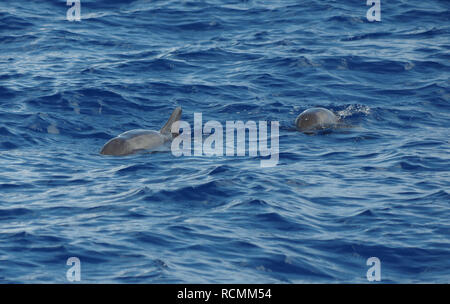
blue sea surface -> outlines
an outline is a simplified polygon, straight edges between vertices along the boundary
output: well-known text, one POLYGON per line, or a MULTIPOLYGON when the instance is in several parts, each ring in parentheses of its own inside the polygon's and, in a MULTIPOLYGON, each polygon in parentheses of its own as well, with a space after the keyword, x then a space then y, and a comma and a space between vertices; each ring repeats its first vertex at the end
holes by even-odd
POLYGON ((167 0, 135 1, 81 0, 81 21, 68 22, 66 1, 1 0, 0 5, 0 283, 67 283, 68 257, 78 257, 81 262, 81 283, 368 283, 366 259, 377 256, 381 263, 381 283, 450 283, 450 4, 448 0, 381 1, 381 22, 368 22, 366 0, 328 1, 312 0, 167 0), (131 129, 160 129, 176 106, 183 107, 183 119, 193 125, 195 112, 203 114, 203 121, 280 121, 278 166, 261 168, 261 156, 174 156, 171 152, 141 153, 123 157, 104 156, 98 153, 107 140, 131 129), (309 135, 294 130, 296 115, 311 107, 325 107, 337 113, 347 127, 309 135))

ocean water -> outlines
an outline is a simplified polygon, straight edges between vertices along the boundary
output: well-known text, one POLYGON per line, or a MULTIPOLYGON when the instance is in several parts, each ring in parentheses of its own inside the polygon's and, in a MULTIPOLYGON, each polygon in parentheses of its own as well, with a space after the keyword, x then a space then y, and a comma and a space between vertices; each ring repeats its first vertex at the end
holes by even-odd
POLYGON ((273 0, 133 1, 81 0, 81 21, 68 22, 66 1, 1 0, 0 13, 0 283, 67 283, 68 257, 78 257, 81 262, 81 283, 368 283, 366 259, 377 256, 381 264, 381 283, 450 282, 450 132, 450 1, 381 1, 381 22, 368 22, 366 1, 273 0), (195 111, 203 114, 203 121, 280 121, 278 165, 262 169, 260 156, 174 156, 171 152, 141 153, 124 157, 107 157, 98 153, 106 141, 130 129, 160 129, 176 106, 183 107, 183 119, 192 124, 195 111), (337 113, 348 127, 307 135, 293 129, 296 116, 309 107, 325 107, 337 113))

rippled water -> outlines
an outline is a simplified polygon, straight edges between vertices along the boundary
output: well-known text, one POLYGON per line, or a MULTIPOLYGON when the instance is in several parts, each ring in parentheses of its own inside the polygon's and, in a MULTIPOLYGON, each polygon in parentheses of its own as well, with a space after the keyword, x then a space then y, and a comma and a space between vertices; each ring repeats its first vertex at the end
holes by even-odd
POLYGON ((450 8, 449 1, 381 1, 381 22, 368 22, 366 1, 259 1, 255 0, 161 1, 81 1, 81 22, 67 22, 65 1, 0 1, 0 282, 31 283, 66 282, 66 258, 74 256, 81 260, 82 282, 171 283, 239 283, 366 282, 367 258, 376 256, 381 260, 382 282, 450 282, 449 110, 450 8), (183 106, 183 119, 193 124, 193 112, 203 112, 203 120, 280 121, 280 158, 277 167, 260 168, 260 157, 174 157, 170 152, 106 158, 98 153, 105 142, 123 131, 139 128, 159 129, 176 106, 183 106), (296 116, 308 107, 325 107, 339 114, 350 127, 309 136, 292 130, 296 116))

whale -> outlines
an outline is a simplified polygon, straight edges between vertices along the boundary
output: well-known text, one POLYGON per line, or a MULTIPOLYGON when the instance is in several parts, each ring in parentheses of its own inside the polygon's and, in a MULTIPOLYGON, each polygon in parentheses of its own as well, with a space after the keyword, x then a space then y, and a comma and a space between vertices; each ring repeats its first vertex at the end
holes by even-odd
POLYGON ((338 123, 339 119, 333 112, 327 109, 318 107, 316 108, 310 108, 306 110, 299 114, 295 121, 296 128, 300 131, 305 133, 309 133, 318 130, 331 128, 335 127, 338 123))
POLYGON ((108 141, 101 149, 100 154, 104 155, 123 156, 133 154, 142 151, 155 149, 170 141, 179 134, 171 132, 173 124, 180 120, 182 111, 181 107, 176 107, 164 126, 159 131, 153 130, 138 129, 127 131, 108 141))

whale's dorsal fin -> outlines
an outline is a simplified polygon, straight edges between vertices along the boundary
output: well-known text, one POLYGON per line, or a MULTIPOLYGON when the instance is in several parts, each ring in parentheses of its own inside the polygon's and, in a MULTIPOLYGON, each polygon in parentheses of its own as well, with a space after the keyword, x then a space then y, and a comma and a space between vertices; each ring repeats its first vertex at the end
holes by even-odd
POLYGON ((182 111, 181 107, 176 107, 178 108, 175 108, 165 125, 161 128, 160 133, 163 134, 170 134, 171 132, 172 124, 177 121, 180 120, 182 112, 182 111))

